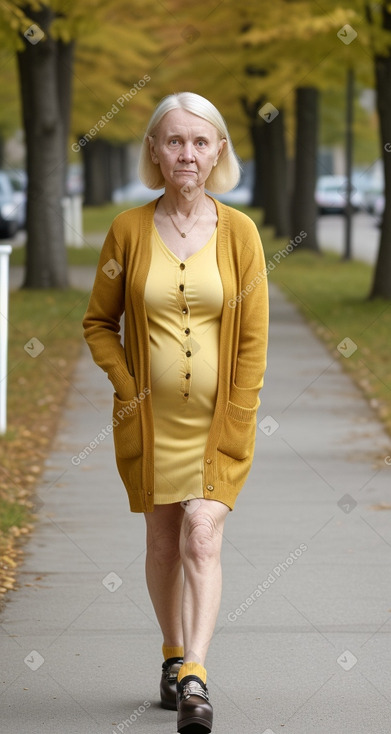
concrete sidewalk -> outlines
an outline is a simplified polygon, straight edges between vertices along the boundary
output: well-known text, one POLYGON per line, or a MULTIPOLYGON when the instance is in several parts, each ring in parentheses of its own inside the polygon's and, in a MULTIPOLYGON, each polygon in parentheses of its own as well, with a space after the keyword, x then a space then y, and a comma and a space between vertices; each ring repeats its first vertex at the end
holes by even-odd
MULTIPOLYGON (((342 370, 338 361, 321 345, 299 315, 275 288, 271 288, 271 329, 268 367, 258 418, 260 425, 251 475, 227 521, 223 546, 224 589, 220 614, 207 659, 208 683, 215 714, 214 734, 388 734, 390 730, 391 593, 390 588, 391 546, 390 512, 373 509, 380 503, 390 503, 390 442, 367 403, 342 370)), ((86 346, 70 388, 67 404, 39 491, 39 522, 28 547, 17 590, 12 592, 0 618, 2 730, 17 734, 108 734, 124 732, 175 734, 176 714, 159 708, 158 699, 161 662, 161 638, 144 580, 145 545, 143 516, 129 513, 126 494, 116 470, 110 433, 86 459, 74 459, 111 421, 112 389, 104 373, 94 366, 86 346)))

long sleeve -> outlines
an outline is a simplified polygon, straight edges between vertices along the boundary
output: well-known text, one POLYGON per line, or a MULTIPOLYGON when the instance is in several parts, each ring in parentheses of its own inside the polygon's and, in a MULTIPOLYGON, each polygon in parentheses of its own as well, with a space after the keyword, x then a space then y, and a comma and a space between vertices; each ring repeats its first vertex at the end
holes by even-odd
POLYGON ((240 319, 238 353, 233 382, 231 388, 230 401, 247 408, 252 408, 259 403, 258 394, 263 385, 264 375, 266 369, 269 319, 268 288, 264 253, 260 237, 255 224, 251 221, 246 247, 246 252, 250 253, 249 262, 241 278, 241 290, 236 299, 236 308, 241 308, 240 319))
POLYGON ((128 369, 125 354, 120 335, 120 321, 124 308, 125 270, 125 261, 124 254, 115 236, 113 223, 109 230, 102 248, 98 264, 94 283, 87 309, 83 319, 84 336, 89 346, 94 360, 107 374, 112 383, 115 390, 123 400, 130 399, 134 394, 134 380, 128 369))

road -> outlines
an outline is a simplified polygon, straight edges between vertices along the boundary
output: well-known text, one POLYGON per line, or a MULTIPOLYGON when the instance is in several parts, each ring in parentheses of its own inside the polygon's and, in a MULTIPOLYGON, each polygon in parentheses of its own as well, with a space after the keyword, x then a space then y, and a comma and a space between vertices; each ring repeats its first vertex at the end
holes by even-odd
MULTIPOLYGON (((353 259, 362 260, 370 264, 375 264, 380 240, 380 229, 377 225, 377 218, 366 213, 359 212, 353 215, 352 224, 352 255, 353 259)), ((342 255, 344 253, 345 219, 343 215, 321 215, 318 220, 318 234, 319 244, 322 250, 331 250, 342 255)))

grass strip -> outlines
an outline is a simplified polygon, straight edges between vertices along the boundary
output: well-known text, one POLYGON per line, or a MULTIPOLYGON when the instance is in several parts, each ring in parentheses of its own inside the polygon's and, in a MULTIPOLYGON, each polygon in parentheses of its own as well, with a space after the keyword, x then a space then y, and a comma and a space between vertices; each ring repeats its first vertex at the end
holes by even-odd
POLYGON ((269 230, 261 228, 267 262, 275 265, 269 275, 270 282, 278 285, 304 316, 317 335, 326 345, 334 357, 338 359, 360 388, 385 425, 391 435, 391 371, 390 348, 391 322, 391 302, 381 298, 368 300, 374 269, 368 264, 358 261, 345 261, 332 252, 319 254, 297 247, 277 263, 274 256, 285 248, 289 240, 273 239, 269 230), (344 352, 348 353, 354 349, 348 358, 343 356, 344 352))

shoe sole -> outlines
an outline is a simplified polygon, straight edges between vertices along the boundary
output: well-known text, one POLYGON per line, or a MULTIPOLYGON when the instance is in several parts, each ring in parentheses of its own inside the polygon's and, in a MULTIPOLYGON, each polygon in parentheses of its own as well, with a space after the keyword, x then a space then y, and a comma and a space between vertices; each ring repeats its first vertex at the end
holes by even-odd
POLYGON ((208 734, 212 731, 210 722, 199 718, 193 718, 191 719, 187 719, 182 722, 178 722, 178 726, 177 731, 181 734, 208 734))

